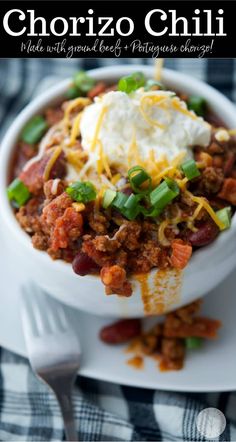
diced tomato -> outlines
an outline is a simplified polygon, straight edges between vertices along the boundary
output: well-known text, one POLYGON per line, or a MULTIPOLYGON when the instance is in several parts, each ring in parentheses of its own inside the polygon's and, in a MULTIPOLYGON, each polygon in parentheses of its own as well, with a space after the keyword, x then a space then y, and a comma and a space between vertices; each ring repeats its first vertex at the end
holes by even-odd
POLYGON ((172 245, 171 243, 172 249, 171 262, 174 268, 179 269, 184 269, 188 263, 190 258, 192 254, 192 246, 187 244, 182 240, 179 239, 172 241, 172 245))

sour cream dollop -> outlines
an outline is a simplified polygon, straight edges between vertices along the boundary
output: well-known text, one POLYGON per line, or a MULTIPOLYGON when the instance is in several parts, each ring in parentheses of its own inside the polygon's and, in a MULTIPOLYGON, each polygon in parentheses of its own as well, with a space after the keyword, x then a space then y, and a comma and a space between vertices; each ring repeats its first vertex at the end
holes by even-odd
POLYGON ((195 145, 207 146, 210 140, 210 125, 192 112, 188 111, 185 102, 180 100, 172 91, 155 91, 145 92, 142 88, 130 94, 118 91, 111 91, 95 99, 94 103, 86 107, 82 115, 80 128, 83 148, 91 154, 98 152, 101 145, 110 165, 128 164, 128 154, 134 144, 141 158, 145 160, 149 155, 151 148, 157 160, 164 154, 169 161, 175 158, 180 152, 185 151, 188 157, 192 156, 191 147, 195 145))

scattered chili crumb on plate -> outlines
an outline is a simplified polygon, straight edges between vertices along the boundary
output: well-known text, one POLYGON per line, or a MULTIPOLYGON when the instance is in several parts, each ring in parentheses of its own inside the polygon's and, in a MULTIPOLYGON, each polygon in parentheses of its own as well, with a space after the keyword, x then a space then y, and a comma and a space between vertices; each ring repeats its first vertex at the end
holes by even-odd
POLYGON ((147 331, 143 331, 141 319, 128 319, 115 322, 103 328, 100 332, 100 339, 107 344, 128 344, 125 350, 126 353, 132 353, 133 357, 127 360, 127 364, 136 369, 140 369, 144 368, 144 357, 150 357, 158 362, 159 371, 179 370, 183 368, 188 351, 201 349, 205 339, 215 339, 221 324, 219 320, 198 316, 201 305, 201 299, 190 304, 165 315, 162 321, 157 323, 147 331))

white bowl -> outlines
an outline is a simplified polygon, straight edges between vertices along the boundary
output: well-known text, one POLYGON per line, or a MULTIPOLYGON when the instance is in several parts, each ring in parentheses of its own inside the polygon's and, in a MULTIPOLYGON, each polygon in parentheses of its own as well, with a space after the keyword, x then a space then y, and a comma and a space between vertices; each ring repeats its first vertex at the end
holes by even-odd
MULTIPOLYGON (((36 98, 21 112, 10 127, 1 144, 0 157, 0 208, 4 231, 15 258, 14 263, 20 260, 26 274, 46 291, 63 302, 72 306, 88 312, 104 316, 123 317, 135 317, 147 314, 159 314, 191 302, 195 299, 204 295, 213 288, 230 273, 236 264, 236 249, 235 245, 236 227, 236 220, 234 216, 230 229, 221 233, 214 243, 195 252, 188 266, 184 271, 181 278, 176 278, 170 275, 165 281, 160 282, 159 277, 158 287, 155 281, 156 270, 150 272, 148 284, 150 289, 144 305, 140 283, 134 280, 134 294, 129 298, 125 298, 114 295, 110 296, 105 295, 103 285, 98 276, 89 276, 81 277, 73 273, 71 265, 59 260, 54 262, 45 252, 35 250, 32 245, 30 237, 23 231, 14 216, 6 195, 6 190, 8 179, 9 166, 17 139, 23 127, 30 118, 61 96, 66 90, 72 80, 68 79, 59 83, 36 98)), ((236 108, 228 99, 211 87, 193 78, 180 73, 165 69, 163 69, 163 80, 170 89, 178 90, 188 94, 196 94, 204 97, 217 115, 218 114, 228 127, 235 127, 236 121, 236 108)), ((109 67, 92 70, 88 73, 97 80, 115 81, 122 76, 138 70, 152 78, 153 68, 135 65, 109 67)))

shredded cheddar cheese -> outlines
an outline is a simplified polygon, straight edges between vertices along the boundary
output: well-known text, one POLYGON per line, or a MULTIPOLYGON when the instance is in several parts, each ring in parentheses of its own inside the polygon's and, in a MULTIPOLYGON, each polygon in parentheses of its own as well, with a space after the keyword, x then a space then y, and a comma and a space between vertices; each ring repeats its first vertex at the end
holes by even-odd
POLYGON ((196 120, 198 117, 191 111, 190 111, 186 108, 182 106, 180 100, 176 97, 175 96, 172 100, 172 104, 173 108, 179 112, 184 114, 184 115, 188 116, 194 120, 196 120))
POLYGON ((168 246, 170 243, 168 239, 166 238, 165 234, 165 230, 169 224, 170 222, 169 220, 166 220, 162 221, 159 227, 158 232, 158 239, 160 243, 164 246, 168 246))
POLYGON ((70 118, 69 118, 71 113, 75 108, 80 107, 80 110, 89 105, 90 103, 91 105, 91 99, 83 97, 78 97, 80 98, 75 98, 75 99, 70 101, 66 108, 64 115, 64 124, 67 126, 71 125, 70 124, 70 118))
POLYGON ((103 149, 102 143, 99 139, 98 141, 99 147, 98 154, 97 167, 97 171, 98 175, 102 174, 102 173, 104 169, 110 179, 112 178, 112 176, 108 161, 103 149))
POLYGON ((180 189, 184 190, 186 187, 187 181, 188 183, 188 178, 186 177, 180 180, 178 179, 176 179, 177 183, 180 188, 180 189))
POLYGON ((53 166, 56 161, 60 155, 62 151, 62 147, 61 146, 57 146, 59 147, 53 148, 54 150, 49 160, 46 165, 43 176, 43 180, 46 181, 49 179, 50 173, 53 166))
POLYGON ((83 151, 81 151, 77 149, 76 150, 70 149, 67 148, 67 149, 64 148, 65 155, 68 162, 69 163, 78 170, 80 170, 84 165, 84 163, 87 158, 87 153, 83 151))
POLYGON ((94 151, 98 140, 98 136, 101 128, 104 116, 107 111, 107 107, 104 106, 99 116, 95 130, 94 137, 92 141, 90 146, 90 150, 93 152, 94 151))
POLYGON ((112 177, 111 182, 113 185, 116 185, 119 180, 121 179, 121 175, 122 174, 118 173, 116 174, 112 177))
POLYGON ((201 205, 208 213, 220 230, 222 230, 225 228, 224 223, 222 223, 210 205, 204 197, 200 197, 194 196, 191 192, 187 191, 186 192, 187 194, 192 200, 193 201, 201 205))
POLYGON ((160 104, 164 102, 167 98, 168 97, 164 96, 144 95, 141 99, 139 108, 142 115, 145 120, 149 125, 158 127, 159 128, 163 130, 166 126, 156 120, 152 119, 148 114, 146 111, 146 106, 150 104, 152 108, 152 106, 156 104, 160 106, 160 104))
POLYGON ((70 145, 73 145, 76 141, 76 140, 80 133, 80 123, 82 115, 82 112, 80 112, 76 117, 73 123, 70 138, 70 145))
POLYGON ((144 164, 140 157, 136 139, 136 133, 135 129, 133 129, 133 133, 130 145, 128 151, 128 155, 127 155, 129 167, 135 162, 136 163, 143 167, 144 167, 144 164))

